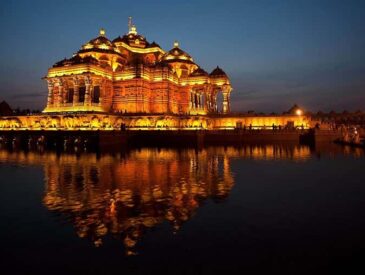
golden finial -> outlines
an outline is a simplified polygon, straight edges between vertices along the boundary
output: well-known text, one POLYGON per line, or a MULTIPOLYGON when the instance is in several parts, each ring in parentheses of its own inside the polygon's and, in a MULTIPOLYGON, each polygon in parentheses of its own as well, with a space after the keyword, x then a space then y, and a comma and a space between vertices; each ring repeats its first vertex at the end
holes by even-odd
POLYGON ((175 40, 173 46, 175 47, 173 48, 178 48, 179 46, 179 42, 175 40))
POLYGON ((135 25, 133 24, 132 23, 132 17, 129 17, 128 20, 128 28, 129 30, 128 34, 132 34, 137 35, 137 30, 135 25))
POLYGON ((99 31, 99 35, 101 36, 105 36, 105 29, 103 28, 102 27, 99 31))
POLYGON ((128 30, 130 33, 132 26, 132 18, 130 15, 128 18, 128 30))

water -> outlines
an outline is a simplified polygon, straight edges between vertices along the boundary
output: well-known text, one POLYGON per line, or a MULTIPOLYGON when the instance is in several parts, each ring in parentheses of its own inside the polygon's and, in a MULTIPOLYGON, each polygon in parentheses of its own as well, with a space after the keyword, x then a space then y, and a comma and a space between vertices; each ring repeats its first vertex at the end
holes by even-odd
POLYGON ((59 153, 40 150, 29 151, 0 149, 0 174, 1 244, 2 274, 245 274, 277 273, 286 274, 328 273, 358 268, 364 269, 362 264, 365 244, 365 224, 364 220, 365 194, 364 150, 338 146, 325 146, 312 148, 287 144, 234 147, 215 147, 203 149, 164 149, 152 148, 130 149, 120 153, 109 154, 79 153, 59 153))

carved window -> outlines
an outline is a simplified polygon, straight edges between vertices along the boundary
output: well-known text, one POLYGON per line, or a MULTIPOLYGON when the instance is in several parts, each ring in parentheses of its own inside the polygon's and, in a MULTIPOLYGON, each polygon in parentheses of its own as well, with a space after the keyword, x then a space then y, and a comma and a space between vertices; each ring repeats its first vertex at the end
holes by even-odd
POLYGON ((99 103, 100 93, 100 86, 94 86, 92 100, 93 103, 99 103))
POLYGON ((82 86, 83 87, 79 87, 79 102, 84 102, 85 98, 86 87, 82 86))
POLYGON ((73 102, 74 90, 73 88, 69 88, 67 92, 67 96, 66 101, 67 103, 71 103, 73 102))

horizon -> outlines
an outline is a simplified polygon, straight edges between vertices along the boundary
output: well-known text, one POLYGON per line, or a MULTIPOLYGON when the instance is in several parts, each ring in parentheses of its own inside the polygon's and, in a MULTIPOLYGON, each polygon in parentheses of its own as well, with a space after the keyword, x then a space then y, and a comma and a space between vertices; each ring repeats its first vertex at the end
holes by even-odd
POLYGON ((287 110, 295 104, 310 112, 351 111, 364 110, 365 94, 365 38, 363 34, 365 30, 365 3, 333 1, 298 1, 294 4, 289 1, 283 1, 267 4, 262 1, 232 1, 222 10, 217 1, 184 2, 172 6, 164 5, 165 1, 160 1, 152 4, 148 2, 140 5, 124 4, 106 1, 101 6, 96 0, 87 3, 66 1, 59 3, 49 3, 45 1, 35 1, 31 3, 20 1, 16 3, 2 3, 0 20, 6 42, 1 44, 1 52, 0 101, 6 100, 12 108, 33 109, 43 109, 46 103, 47 85, 41 78, 46 75, 48 69, 56 62, 75 53, 81 46, 91 39, 96 37, 100 28, 105 28, 107 38, 112 39, 127 32, 128 16, 132 16, 138 32, 146 37, 150 42, 155 41, 165 50, 172 48, 173 41, 178 40, 182 49, 189 53, 202 68, 209 72, 218 65, 227 73, 231 80, 233 90, 231 99, 233 112, 246 112, 251 111, 269 113, 274 112, 279 113, 287 110), (150 10, 157 7, 159 12, 151 14, 150 10), (29 13, 30 5, 35 12, 29 13), (207 12, 199 13, 203 8, 207 12))

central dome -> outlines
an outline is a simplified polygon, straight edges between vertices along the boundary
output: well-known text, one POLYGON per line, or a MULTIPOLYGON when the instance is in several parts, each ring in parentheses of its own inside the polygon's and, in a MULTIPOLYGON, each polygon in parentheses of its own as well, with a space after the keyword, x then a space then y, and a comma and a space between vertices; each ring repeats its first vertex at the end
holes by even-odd
POLYGON ((145 48, 149 46, 149 43, 144 36, 134 33, 129 33, 122 36, 123 37, 119 36, 112 41, 112 43, 116 44, 122 42, 130 46, 135 47, 145 48))
POLYGON ((150 43, 147 41, 145 37, 137 33, 137 29, 135 25, 131 25, 131 21, 129 24, 129 32, 121 37, 120 35, 111 42, 117 46, 119 46, 119 43, 124 43, 128 45, 129 46, 139 48, 145 48, 150 47, 150 43))

